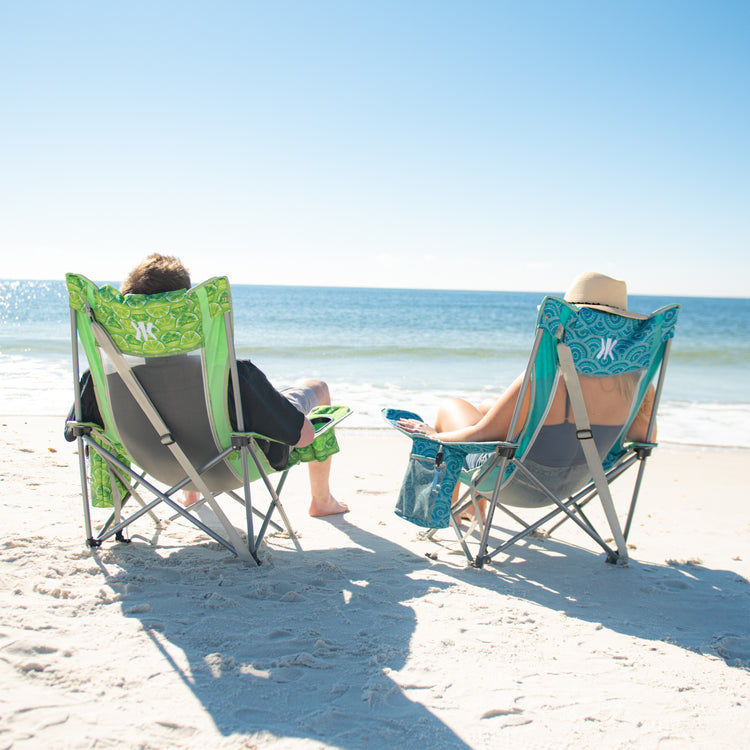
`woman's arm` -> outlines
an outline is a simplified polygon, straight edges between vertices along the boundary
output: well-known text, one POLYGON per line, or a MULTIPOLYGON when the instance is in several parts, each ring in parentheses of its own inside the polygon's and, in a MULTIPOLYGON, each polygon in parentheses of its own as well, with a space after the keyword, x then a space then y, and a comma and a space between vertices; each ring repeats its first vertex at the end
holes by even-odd
MULTIPOLYGON (((651 384, 645 395, 640 409, 633 421, 627 435, 627 440, 638 442, 645 442, 648 438, 648 427, 654 405, 655 395, 655 388, 651 384)), ((655 424, 652 440, 656 440, 656 426, 655 424)))
MULTIPOLYGON (((497 399, 486 413, 482 414, 474 407, 452 410, 447 407, 441 407, 435 427, 415 420, 399 420, 398 425, 407 431, 425 434, 446 442, 483 442, 507 439, 512 416, 520 391, 522 376, 519 376, 509 388, 497 399)), ((524 424, 528 411, 529 398, 527 393, 520 416, 519 426, 524 424)))
MULTIPOLYGON (((497 398, 491 407, 477 423, 438 432, 437 437, 441 440, 448 442, 478 442, 507 440, 512 417, 520 391, 523 376, 519 376, 503 394, 497 398)), ((524 425, 527 416, 529 397, 527 392, 521 411, 518 425, 524 425)))

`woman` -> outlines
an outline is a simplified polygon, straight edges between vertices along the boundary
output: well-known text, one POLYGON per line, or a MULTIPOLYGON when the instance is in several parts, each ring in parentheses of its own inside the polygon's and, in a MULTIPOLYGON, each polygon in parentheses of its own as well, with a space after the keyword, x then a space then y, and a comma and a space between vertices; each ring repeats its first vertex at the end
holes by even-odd
MULTIPOLYGON (((441 404, 434 426, 412 419, 401 419, 398 425, 409 432, 422 433, 446 442, 481 442, 513 439, 508 434, 513 413, 520 393, 523 376, 521 374, 501 396, 476 406, 463 399, 451 398, 441 404)), ((576 479, 567 469, 580 467, 578 474, 586 473, 585 460, 575 437, 575 422, 564 383, 561 377, 544 424, 544 429, 526 458, 543 467, 548 475, 560 486, 576 479)), ((608 377, 579 376, 585 404, 600 455, 609 451, 629 415, 639 373, 608 377)), ((627 311, 627 290, 626 283, 598 273, 588 272, 577 277, 565 295, 565 300, 573 305, 590 307, 626 317, 641 319, 647 317, 627 311)), ((646 441, 655 392, 651 386, 628 432, 627 439, 634 441, 646 441)), ((521 494, 516 505, 544 504, 538 490, 529 485, 521 494)), ((525 424, 528 414, 530 394, 527 390, 519 415, 518 430, 525 424)), ((468 467, 475 467, 488 458, 487 454, 468 457, 468 467)))

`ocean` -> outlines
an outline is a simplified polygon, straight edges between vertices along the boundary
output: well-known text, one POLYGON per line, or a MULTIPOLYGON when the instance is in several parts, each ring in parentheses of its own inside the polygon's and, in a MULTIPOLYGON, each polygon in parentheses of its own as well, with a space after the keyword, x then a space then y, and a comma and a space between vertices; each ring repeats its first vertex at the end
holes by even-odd
MULTIPOLYGON (((540 293, 234 285, 232 289, 238 357, 251 358, 278 388, 300 377, 321 377, 329 383, 334 402, 349 405, 355 413, 345 424, 351 428, 386 428, 379 411, 384 407, 412 409, 431 422, 442 397, 458 395, 475 402, 501 391, 525 366, 532 340, 540 293)), ((750 447, 750 299, 630 296, 630 309, 646 313, 676 301, 682 305, 659 415, 659 439, 661 443, 750 447)), ((0 281, 0 415, 59 415, 63 419, 72 400, 72 371, 70 349, 70 322, 64 281, 0 281)))

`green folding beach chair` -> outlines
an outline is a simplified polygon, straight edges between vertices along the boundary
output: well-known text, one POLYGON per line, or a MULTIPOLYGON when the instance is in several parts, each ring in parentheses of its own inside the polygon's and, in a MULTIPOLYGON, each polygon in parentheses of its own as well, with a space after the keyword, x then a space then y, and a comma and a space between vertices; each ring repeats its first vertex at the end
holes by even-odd
POLYGON ((158 519, 157 506, 167 506, 172 520, 179 515, 242 559, 260 563, 259 547, 268 529, 284 530, 271 518, 276 511, 296 546, 300 548, 279 497, 290 467, 301 461, 324 460, 338 450, 333 427, 351 412, 347 407, 318 407, 309 416, 317 430, 314 442, 305 449, 294 449, 275 487, 269 478, 274 471, 260 446, 271 439, 254 432, 245 432, 234 343, 230 287, 226 277, 213 278, 193 288, 153 295, 123 295, 109 285, 100 288, 81 275, 66 275, 71 314, 73 365, 75 389, 74 420, 65 426, 75 435, 78 445, 87 544, 95 546, 112 537, 125 542, 124 530, 146 514, 163 525, 171 519, 158 519), (103 425, 82 422, 79 339, 88 362, 103 425), (245 506, 245 540, 227 517, 219 501, 227 497, 245 506), (259 478, 268 492, 269 504, 263 511, 251 499, 250 484, 259 478), (222 531, 207 526, 194 512, 205 502, 219 518, 222 531), (200 492, 202 499, 188 510, 175 500, 175 494, 183 489, 200 492), (228 388, 231 373, 237 427, 234 431, 229 418, 228 388), (96 508, 108 508, 103 525, 94 533, 91 520, 96 508))
MULTIPOLYGON (((655 420, 680 305, 666 306, 644 319, 624 317, 587 307, 576 307, 554 297, 546 297, 540 306, 534 343, 506 441, 480 444, 444 443, 426 436, 405 432, 414 442, 412 462, 416 453, 423 461, 447 451, 461 456, 463 469, 456 473, 462 489, 441 526, 452 526, 469 561, 478 567, 550 523, 554 523, 545 533, 550 535, 563 521, 572 520, 604 550, 608 563, 627 564, 627 541, 646 463, 654 448, 655 420), (629 396, 630 410, 622 425, 591 425, 585 402, 586 378, 605 378, 629 396), (481 498, 489 498, 485 524, 480 523, 478 551, 471 552, 470 534, 461 528, 461 515, 481 498), (650 387, 655 381, 655 394, 647 442, 628 442, 628 433, 650 387), (629 504, 618 514, 610 489, 611 483, 637 464, 637 471, 629 504), (573 419, 563 424, 545 425, 558 385, 566 390, 573 419), (610 534, 600 533, 584 510, 587 504, 598 497, 610 534), (518 528, 517 532, 496 528, 497 509, 518 528), (529 412, 524 424, 520 424, 520 412, 527 393, 530 397, 529 412), (499 536, 490 549, 490 537, 499 536)), ((389 409, 383 415, 394 427, 400 417, 421 419, 412 413, 389 409)), ((407 473, 402 495, 414 477, 407 473)), ((456 483, 446 489, 449 495, 456 483)))

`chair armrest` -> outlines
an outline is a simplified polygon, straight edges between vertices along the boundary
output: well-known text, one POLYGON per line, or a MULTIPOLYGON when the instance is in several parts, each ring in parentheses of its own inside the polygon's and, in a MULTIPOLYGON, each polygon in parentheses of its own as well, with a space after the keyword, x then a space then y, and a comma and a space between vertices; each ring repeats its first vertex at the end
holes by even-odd
POLYGON ((650 448, 652 449, 658 446, 658 443, 652 442, 630 441, 625 442, 626 447, 634 449, 641 448, 650 448))
MULTIPOLYGON (((300 448, 292 447, 289 460, 288 468, 301 461, 322 461, 340 451, 333 428, 352 413, 350 407, 338 406, 320 406, 315 408, 307 415, 315 429, 315 436, 311 444, 300 448)), ((256 432, 232 432, 231 437, 233 448, 239 448, 253 440, 265 440, 278 443, 282 442, 256 432)))
POLYGON ((518 444, 510 442, 502 441, 468 442, 452 442, 435 440, 442 445, 460 447, 468 453, 493 453, 503 449, 510 450, 515 450, 518 444))
POLYGON ((290 457, 290 466, 297 462, 324 461, 339 452, 339 446, 333 428, 352 413, 348 407, 338 406, 320 406, 315 408, 307 415, 315 429, 315 437, 308 446, 293 448, 290 457))
POLYGON ((87 435, 93 432, 102 433, 102 426, 92 422, 80 422, 73 420, 69 420, 65 422, 64 435, 67 442, 73 442, 77 437, 87 435))
POLYGON ((412 439, 426 440, 438 444, 456 448, 466 453, 492 453, 500 451, 512 456, 517 447, 517 443, 502 441, 464 442, 454 442, 442 441, 433 436, 408 431, 398 425, 398 420, 404 418, 423 421, 421 417, 415 413, 392 409, 382 409, 383 416, 390 426, 412 439))
POLYGON ((627 451, 632 451, 637 455, 640 460, 650 457, 653 449, 657 447, 658 443, 653 443, 636 441, 632 441, 624 446, 627 451))
MULTIPOLYGON (((331 430, 344 419, 351 415, 352 411, 349 407, 341 406, 321 406, 313 408, 307 416, 312 423, 315 429, 315 437, 326 433, 331 430)), ((244 440, 251 438, 280 443, 284 442, 257 432, 243 432, 233 431, 231 434, 232 439, 244 440)))
POLYGON ((343 406, 329 406, 326 405, 313 408, 307 416, 313 425, 316 437, 327 432, 332 429, 344 419, 351 415, 352 411, 349 407, 343 406))
POLYGON ((247 443, 251 439, 267 441, 277 443, 282 443, 284 442, 256 432, 232 432, 230 435, 233 445, 236 441, 238 445, 243 442, 247 443))

